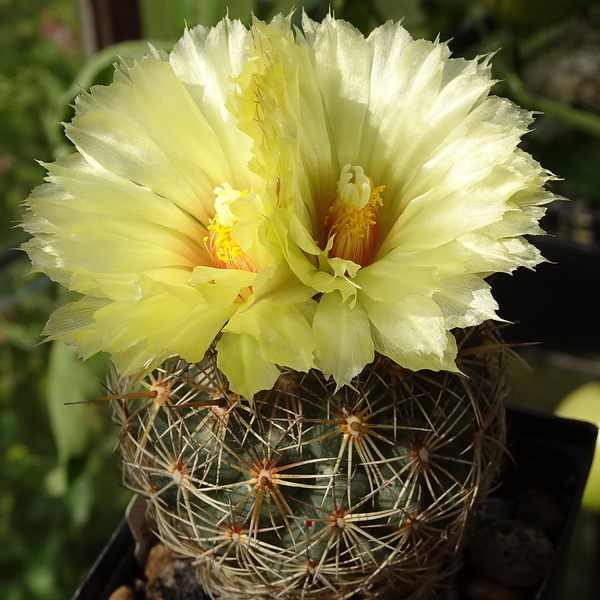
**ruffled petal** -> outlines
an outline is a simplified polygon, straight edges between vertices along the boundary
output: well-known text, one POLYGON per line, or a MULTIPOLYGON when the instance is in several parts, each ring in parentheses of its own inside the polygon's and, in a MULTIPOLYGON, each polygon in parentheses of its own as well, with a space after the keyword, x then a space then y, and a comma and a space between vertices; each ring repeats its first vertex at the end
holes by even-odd
POLYGON ((199 223, 172 203, 148 190, 108 172, 91 167, 80 155, 71 155, 48 166, 51 184, 38 187, 28 199, 29 211, 24 223, 25 229, 38 236, 24 246, 31 255, 36 269, 43 270, 54 279, 76 291, 100 297, 113 297, 130 293, 139 273, 173 284, 186 282, 194 265, 208 263, 208 256, 202 244, 205 231, 199 223), (121 292, 116 291, 115 286, 117 282, 121 292))
POLYGON ((444 327, 448 330, 459 327, 464 328, 477 325, 486 320, 500 320, 496 313, 498 305, 492 296, 490 286, 480 278, 473 275, 461 275, 450 277, 440 282, 432 298, 441 310, 444 317, 444 327))
POLYGON ((336 180, 339 170, 329 134, 329 126, 322 102, 322 93, 316 80, 309 50, 296 42, 291 27, 291 19, 279 16, 269 26, 255 19, 253 26, 254 54, 237 81, 241 91, 229 101, 231 109, 238 119, 240 128, 254 139, 252 169, 267 181, 267 187, 277 199, 279 206, 292 208, 312 238, 320 231, 327 207, 316 200, 326 198, 332 201, 336 192, 336 180))
POLYGON ((392 359, 403 367, 416 371, 423 369, 457 371, 454 361, 456 354, 456 344, 454 338, 446 329, 444 315, 441 309, 433 300, 419 296, 408 296, 395 303, 376 303, 367 298, 362 301, 373 327, 373 342, 376 350, 392 359))
POLYGON ((80 116, 66 126, 67 135, 90 164, 109 171, 147 188, 171 201, 205 225, 213 215, 214 188, 226 181, 240 189, 250 189, 260 181, 248 171, 249 139, 235 127, 233 120, 221 124, 221 129, 228 126, 229 137, 234 137, 236 144, 224 137, 222 144, 220 133, 209 120, 215 110, 207 96, 204 104, 198 105, 169 63, 151 58, 146 58, 139 61, 133 61, 127 70, 127 77, 121 77, 110 86, 93 88, 91 93, 80 96, 76 104, 80 116))
POLYGON ((94 314, 111 302, 107 300, 84 295, 80 300, 66 304, 53 312, 42 333, 50 340, 59 340, 71 345, 78 345, 81 355, 88 356, 100 350, 97 343, 92 347, 83 346, 81 335, 95 329, 94 314))

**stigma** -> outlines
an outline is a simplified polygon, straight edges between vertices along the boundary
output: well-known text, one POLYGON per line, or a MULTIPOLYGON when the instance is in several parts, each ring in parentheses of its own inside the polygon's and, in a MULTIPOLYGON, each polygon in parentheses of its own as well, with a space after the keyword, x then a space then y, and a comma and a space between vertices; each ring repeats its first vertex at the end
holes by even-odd
POLYGON ((374 186, 372 180, 366 176, 362 167, 347 164, 342 168, 340 179, 337 184, 337 192, 327 211, 324 221, 324 227, 327 244, 332 238, 332 245, 328 256, 350 260, 363 267, 367 266, 371 261, 373 252, 378 240, 379 218, 378 209, 383 203, 379 195, 383 190, 385 186, 374 186))

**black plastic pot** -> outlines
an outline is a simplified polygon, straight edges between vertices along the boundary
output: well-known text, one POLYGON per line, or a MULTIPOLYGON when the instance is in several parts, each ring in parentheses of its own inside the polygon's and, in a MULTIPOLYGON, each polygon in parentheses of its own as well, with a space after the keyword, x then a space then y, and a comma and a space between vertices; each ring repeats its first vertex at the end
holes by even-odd
MULTIPOLYGON (((534 487, 546 490, 556 498, 563 512, 564 517, 561 529, 553 537, 555 551, 553 561, 544 580, 527 594, 527 600, 557 600, 563 571, 562 567, 569 543, 594 452, 597 433, 597 428, 591 424, 557 417, 543 413, 509 407, 507 415, 508 421, 508 447, 511 459, 504 471, 500 485, 494 493, 498 497, 514 495, 526 487, 534 487)), ((143 575, 134 555, 136 544, 125 519, 115 532, 93 567, 71 600, 107 600, 112 592, 122 584, 129 584, 143 575)))
POLYGON ((546 576, 537 587, 529 590, 524 596, 527 600, 558 600, 562 598, 561 589, 565 573, 565 561, 583 493, 594 454, 598 429, 590 423, 557 417, 550 414, 519 408, 509 408, 507 413, 508 423, 508 449, 514 461, 503 473, 500 485, 491 496, 513 498, 526 489, 541 489, 549 493, 559 505, 562 512, 562 527, 550 536, 556 550, 546 576))
POLYGON ((123 519, 118 527, 114 532, 89 572, 73 596, 72 600, 107 600, 115 589, 124 584, 130 584, 137 578, 142 577, 142 570, 134 555, 136 544, 126 519, 123 519))

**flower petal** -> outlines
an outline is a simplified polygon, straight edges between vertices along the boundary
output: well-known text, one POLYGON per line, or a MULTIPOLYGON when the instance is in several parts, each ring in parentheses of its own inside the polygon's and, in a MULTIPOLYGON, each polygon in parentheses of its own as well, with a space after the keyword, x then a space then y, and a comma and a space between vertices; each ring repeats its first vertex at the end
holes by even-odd
POLYGON ((239 334, 249 334, 257 340, 262 358, 269 362, 296 370, 305 372, 314 367, 313 356, 313 350, 315 346, 311 324, 306 317, 308 307, 303 311, 295 305, 283 305, 270 301, 264 300, 255 302, 248 307, 237 312, 224 327, 224 331, 239 334))
POLYGON ((490 286, 480 278, 473 275, 460 275, 442 280, 438 286, 433 298, 442 311, 445 322, 444 327, 449 330, 458 327, 462 328, 477 325, 488 319, 502 320, 495 314, 499 306, 492 296, 490 286))
POLYGON ((370 331, 369 319, 365 310, 359 303, 351 307, 349 302, 344 302, 342 296, 337 290, 323 296, 319 301, 315 315, 313 328, 317 346, 317 364, 326 377, 333 376, 338 388, 351 382, 352 378, 361 372, 365 365, 371 362, 374 358, 374 349, 370 331))
POLYGON ((48 340, 59 340, 71 345, 75 344, 79 346, 81 356, 88 356, 101 349, 97 344, 93 348, 82 346, 80 333, 95 329, 94 314, 110 302, 104 299, 85 296, 77 301, 69 303, 59 308, 52 314, 43 331, 48 340))
POLYGON ((240 300, 239 305, 245 299, 240 294, 245 293, 246 297, 249 293, 248 289, 252 284, 256 276, 255 273, 243 270, 229 269, 220 269, 212 267, 204 267, 200 266, 195 268, 190 279, 190 283, 197 284, 197 288, 210 308, 220 308, 231 305, 238 299, 240 300))
POLYGON ((243 333, 239 334, 229 333, 224 333, 216 346, 217 354, 217 366, 226 376, 229 381, 230 389, 236 393, 251 401, 255 393, 261 390, 271 389, 280 375, 279 369, 272 363, 262 358, 261 352, 258 341, 251 335, 243 333))
POLYGON ((436 289, 439 277, 436 267, 430 266, 423 266, 404 264, 399 260, 379 260, 366 267, 359 270, 353 281, 367 295, 374 300, 382 302, 394 302, 407 295, 416 294, 430 297, 436 289))
POLYGON ((361 303, 364 307, 372 324, 381 335, 373 338, 378 342, 377 350, 388 356, 403 366, 412 370, 428 369, 435 370, 445 369, 450 370, 456 369, 452 361, 455 357, 455 345, 453 336, 446 331, 444 315, 434 300, 415 295, 407 296, 395 303, 379 303, 361 295, 361 303), (392 343, 386 345, 385 339, 392 343))
POLYGON ((268 187, 277 198, 280 206, 293 208, 311 237, 320 230, 327 208, 315 200, 319 198, 333 199, 336 192, 336 180, 339 170, 328 133, 328 122, 322 106, 322 95, 315 78, 310 55, 306 48, 295 41, 289 18, 276 18, 269 26, 255 19, 253 24, 254 56, 236 82, 241 90, 239 95, 231 99, 230 106, 239 121, 240 128, 256 140, 253 149, 255 158, 250 167, 267 181, 268 187))
POLYGON ((454 362, 457 353, 457 349, 455 339, 450 333, 446 332, 446 344, 441 358, 436 354, 425 354, 418 351, 406 344, 402 347, 395 344, 390 340, 380 331, 373 326, 372 332, 372 336, 375 348, 377 352, 388 357, 398 364, 405 368, 413 371, 417 371, 425 369, 435 371, 446 370, 452 372, 460 372, 454 362))

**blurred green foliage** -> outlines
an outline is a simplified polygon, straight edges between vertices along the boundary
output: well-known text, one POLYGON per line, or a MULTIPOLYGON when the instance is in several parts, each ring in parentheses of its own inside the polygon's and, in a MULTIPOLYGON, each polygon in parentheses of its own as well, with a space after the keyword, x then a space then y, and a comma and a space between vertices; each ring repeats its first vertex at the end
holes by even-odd
POLYGON ((30 268, 23 254, 12 250, 28 237, 16 224, 23 213, 20 205, 32 188, 43 182, 44 170, 35 160, 50 161, 72 150, 59 122, 70 119, 72 111, 64 97, 84 64, 78 36, 79 20, 76 0, 0 0, 0 597, 4 600, 57 600, 70 596, 122 515, 130 494, 121 490, 118 460, 111 453, 116 434, 108 412, 96 406, 64 406, 64 402, 82 400, 103 394, 104 360, 99 357, 82 365, 72 349, 60 344, 40 344, 42 329, 50 313, 68 296, 41 275, 28 275, 30 268), (98 489, 112 490, 101 498, 98 489))
MULTIPOLYGON (((38 344, 45 321, 53 310, 67 301, 69 295, 40 274, 28 275, 29 263, 12 250, 28 237, 14 224, 21 218, 21 203, 44 176, 44 169, 36 161, 50 161, 72 150, 59 122, 72 118, 71 102, 80 89, 111 81, 113 60, 145 52, 145 42, 128 42, 103 50, 87 63, 83 60, 77 0, 0 0, 0 598, 4 600, 52 600, 69 597, 120 519, 130 495, 119 487, 120 475, 116 457, 110 455, 117 433, 111 425, 108 408, 100 404, 65 406, 65 402, 75 402, 102 395, 105 361, 101 356, 82 364, 73 350, 59 344, 38 344)), ((508 17, 506 0, 248 0, 139 0, 145 36, 166 49, 179 37, 186 23, 212 25, 226 14, 249 22, 251 12, 263 20, 296 7, 294 18, 298 23, 303 11, 318 21, 331 9, 366 33, 387 19, 400 20, 415 37, 452 39, 456 54, 471 57, 502 48, 494 62, 497 77, 502 80, 495 91, 513 98, 526 108, 546 111, 524 143, 529 151, 564 180, 555 184, 557 192, 597 205, 600 194, 600 110, 575 94, 567 101, 541 90, 527 80, 528 68, 547 62, 550 70, 583 39, 599 55, 600 18, 598 0, 580 0, 565 7, 564 0, 547 0, 561 4, 561 22, 537 26, 536 19, 508 17)), ((568 391, 580 382, 581 376, 563 376, 554 368, 549 379, 543 365, 534 374, 514 371, 521 390, 512 400, 551 409, 559 399, 555 390, 568 391), (544 389, 538 385, 540 380, 551 382, 544 389)), ((600 60, 593 80, 600 90, 600 60)), ((522 5, 539 0, 518 0, 522 5)))
POLYGON ((62 91, 71 81, 82 60, 75 39, 63 23, 74 25, 71 2, 58 2, 2 0, 0 4, 0 124, 0 193, 3 219, 0 225, 0 238, 4 247, 14 240, 24 239, 24 234, 11 228, 11 221, 19 218, 20 210, 17 205, 27 196, 32 185, 38 184, 45 172, 34 160, 52 160, 55 150, 63 146, 60 131, 54 124, 64 116, 65 107, 58 108, 57 101, 62 91))

